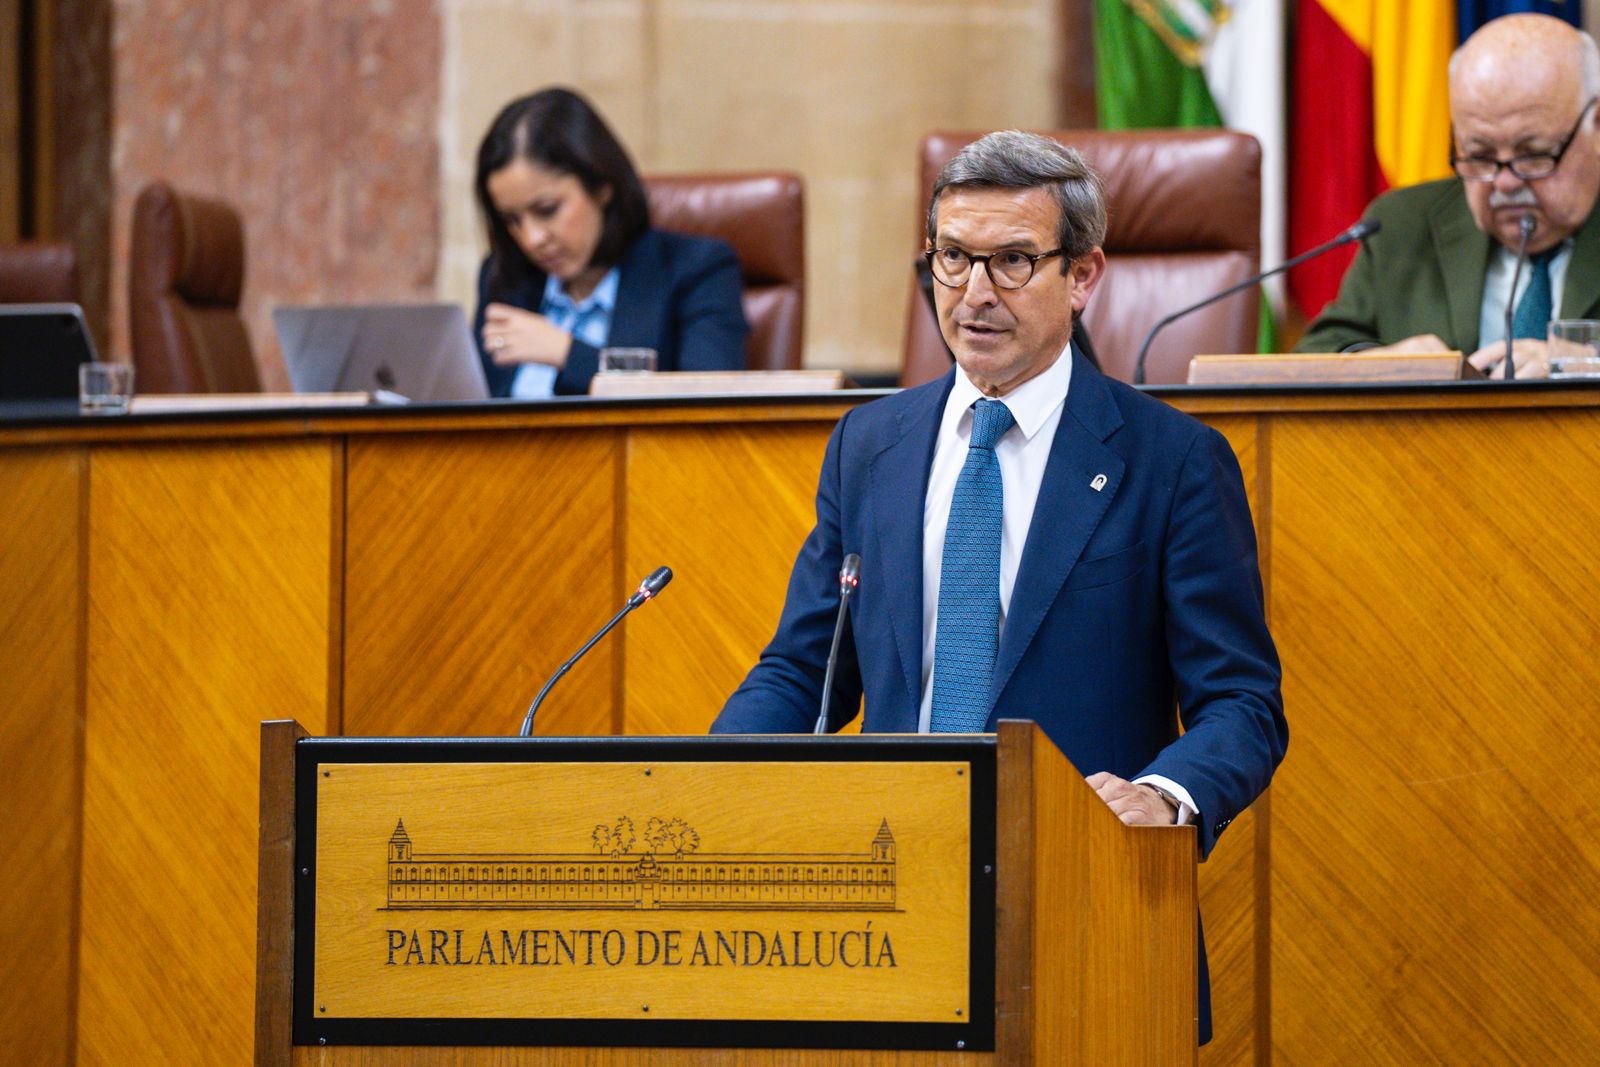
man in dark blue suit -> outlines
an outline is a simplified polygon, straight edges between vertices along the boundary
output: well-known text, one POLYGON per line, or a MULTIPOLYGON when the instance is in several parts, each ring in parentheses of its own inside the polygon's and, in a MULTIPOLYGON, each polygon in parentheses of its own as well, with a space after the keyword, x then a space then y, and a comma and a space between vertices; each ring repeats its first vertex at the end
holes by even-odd
MULTIPOLYGON (((1184 414, 1098 373, 1070 346, 1071 327, 1104 271, 1105 200, 1098 178, 1076 152, 1035 134, 993 133, 965 149, 940 173, 929 207, 928 241, 940 326, 958 365, 943 379, 855 409, 839 421, 826 450, 817 497, 817 522, 797 558, 777 634, 713 725, 715 733, 810 732, 819 707, 844 555, 859 553, 862 577, 834 680, 832 728, 852 719, 865 696, 864 730, 875 732, 991 731, 999 718, 1034 719, 1126 824, 1195 823, 1201 852, 1266 786, 1287 745, 1278 658, 1265 622, 1253 527, 1238 463, 1224 437, 1184 414)), ((1209 1000, 1202 956, 1200 1036, 1210 1038, 1209 1000)))

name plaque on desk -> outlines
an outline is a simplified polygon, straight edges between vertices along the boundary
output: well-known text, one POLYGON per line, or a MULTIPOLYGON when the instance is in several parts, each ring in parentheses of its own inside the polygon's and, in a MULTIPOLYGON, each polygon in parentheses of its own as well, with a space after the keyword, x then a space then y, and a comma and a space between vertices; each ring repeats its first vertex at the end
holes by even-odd
MULTIPOLYGON (((312 941, 309 974, 297 973, 297 998, 309 1011, 296 1033, 360 1044, 466 1043, 619 1044, 639 1043, 713 1045, 726 1024, 769 1027, 781 1046, 783 1031, 840 1023, 839 1044, 848 1047, 850 1025, 964 1027, 973 1021, 974 952, 992 955, 992 943, 974 946, 973 896, 974 764, 958 759, 912 761, 646 760, 636 762, 318 763, 315 772, 315 829, 303 880, 312 893, 296 924, 312 941), (473 1030, 498 1019, 495 1041, 473 1038, 473 1030)), ((992 940, 992 906, 983 920, 992 940)))

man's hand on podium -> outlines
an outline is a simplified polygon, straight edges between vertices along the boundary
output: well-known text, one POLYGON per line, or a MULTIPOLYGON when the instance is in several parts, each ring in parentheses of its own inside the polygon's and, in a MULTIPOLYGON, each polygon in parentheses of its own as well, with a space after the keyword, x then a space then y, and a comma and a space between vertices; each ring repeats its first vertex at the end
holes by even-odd
POLYGON ((1128 825, 1153 825, 1170 826, 1176 823, 1179 809, 1156 790, 1147 785, 1133 783, 1106 772, 1099 772, 1088 777, 1086 781, 1122 822, 1128 825))

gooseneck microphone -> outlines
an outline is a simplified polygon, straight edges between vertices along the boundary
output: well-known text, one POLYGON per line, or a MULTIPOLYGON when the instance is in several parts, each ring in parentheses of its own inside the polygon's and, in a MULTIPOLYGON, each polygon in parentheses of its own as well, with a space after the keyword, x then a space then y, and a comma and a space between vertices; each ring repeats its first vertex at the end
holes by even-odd
POLYGON ((1505 336, 1506 352, 1504 364, 1504 380, 1515 380, 1516 374, 1513 349, 1513 324, 1516 301, 1516 292, 1521 273, 1527 259, 1527 246, 1537 227, 1537 219, 1530 213, 1522 215, 1519 220, 1519 247, 1505 312, 1505 336))
POLYGON ((1177 320, 1236 293, 1255 286, 1267 279, 1342 246, 1367 238, 1378 232, 1381 226, 1379 220, 1365 219, 1358 222, 1333 239, 1286 261, 1277 266, 1246 279, 1193 305, 1182 309, 1162 319, 1151 328, 1139 350, 1132 381, 1137 385, 1145 384, 1145 366, 1149 348, 1160 330, 1177 320))
POLYGON ((589 649, 616 626, 624 617, 656 596, 673 579, 672 571, 666 565, 657 568, 641 582, 636 592, 630 596, 622 609, 614 616, 550 677, 535 697, 526 714, 519 731, 519 736, 525 737, 530 736, 536 711, 551 689, 589 649))
POLYGON ((820 712, 813 730, 814 735, 828 734, 828 718, 832 685, 840 643, 850 597, 859 584, 860 556, 851 552, 844 559, 839 575, 839 595, 840 599, 831 646, 826 665, 820 712))

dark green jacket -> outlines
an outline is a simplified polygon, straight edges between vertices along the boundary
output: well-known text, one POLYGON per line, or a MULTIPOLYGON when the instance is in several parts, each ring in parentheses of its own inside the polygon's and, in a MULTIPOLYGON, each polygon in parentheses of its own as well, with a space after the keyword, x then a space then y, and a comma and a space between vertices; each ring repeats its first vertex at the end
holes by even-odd
MULTIPOLYGON (((1435 333, 1450 347, 1470 355, 1478 349, 1480 311, 1492 239, 1475 226, 1459 179, 1449 178, 1392 191, 1374 200, 1365 217, 1380 220, 1383 229, 1362 246, 1344 277, 1338 295, 1311 324, 1295 349, 1302 352, 1337 352, 1359 344, 1391 344, 1415 335, 1435 333)), ((1600 211, 1594 211, 1576 235, 1558 310, 1564 318, 1600 318, 1600 211)))

